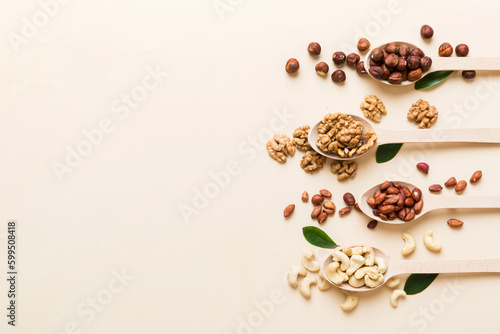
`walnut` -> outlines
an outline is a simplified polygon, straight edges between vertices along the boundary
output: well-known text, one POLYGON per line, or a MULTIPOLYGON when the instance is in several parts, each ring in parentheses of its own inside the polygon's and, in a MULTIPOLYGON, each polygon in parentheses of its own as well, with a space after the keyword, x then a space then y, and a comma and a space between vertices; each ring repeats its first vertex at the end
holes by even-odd
POLYGON ((338 174, 337 179, 338 181, 342 181, 346 180, 350 178, 354 178, 357 172, 358 166, 357 162, 353 161, 334 161, 331 165, 331 172, 335 174, 338 174))
POLYGON ((355 149, 359 146, 360 141, 363 130, 363 126, 360 122, 353 120, 351 116, 340 113, 333 114, 329 113, 324 118, 318 126, 317 146, 323 151, 329 153, 336 153, 343 157, 346 156, 351 156, 355 153, 355 149))
POLYGON ((268 151, 268 153, 272 158, 280 163, 285 163, 288 155, 293 156, 295 152, 295 148, 292 143, 289 137, 283 134, 277 134, 265 144, 268 151))
POLYGON ((415 103, 411 105, 413 106, 409 110, 407 117, 409 120, 413 120, 417 123, 419 128, 428 128, 432 126, 432 124, 436 122, 438 117, 438 112, 435 106, 431 106, 427 101, 420 99, 415 103))
POLYGON ((364 132, 361 136, 361 140, 360 138, 361 146, 357 149, 356 154, 361 154, 365 153, 369 149, 374 146, 378 138, 376 134, 373 129, 371 129, 364 132))
POLYGON ((293 133, 293 143, 298 150, 307 151, 312 149, 308 141, 308 134, 310 129, 310 125, 305 125, 298 127, 293 133))
POLYGON ((371 94, 365 96, 365 101, 361 103, 360 107, 366 117, 378 123, 382 120, 382 116, 387 114, 386 108, 382 101, 375 95, 371 94))
POLYGON ((308 151, 307 151, 300 162, 300 165, 306 172, 311 173, 317 170, 321 169, 326 161, 326 157, 323 156, 316 152, 312 150, 308 151))

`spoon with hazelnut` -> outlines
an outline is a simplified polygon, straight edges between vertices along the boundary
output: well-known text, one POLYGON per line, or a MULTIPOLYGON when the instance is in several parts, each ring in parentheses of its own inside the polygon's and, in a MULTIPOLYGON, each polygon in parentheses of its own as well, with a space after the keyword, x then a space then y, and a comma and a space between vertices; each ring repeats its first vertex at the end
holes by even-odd
POLYGON ((397 41, 384 44, 369 51, 364 62, 367 73, 373 78, 385 84, 402 86, 409 85, 420 79, 426 74, 436 71, 447 70, 476 71, 474 70, 500 70, 500 57, 449 57, 453 52, 453 47, 446 42, 441 46, 439 52, 440 57, 432 57, 426 56, 422 50, 413 44, 405 42, 397 41))
MULTIPOLYGON (((332 254, 326 258, 321 266, 321 273, 324 278, 335 287, 345 290, 360 292, 372 291, 382 286, 392 277, 403 274, 426 273, 477 273, 500 272, 500 259, 479 259, 457 260, 402 260, 387 255, 379 249, 374 247, 360 246, 354 246, 343 248, 335 248, 332 254), (344 271, 340 268, 346 269, 350 264, 352 256, 362 261, 359 264, 361 267, 355 271, 346 273, 350 268, 344 271), (365 263, 370 256, 374 262, 373 266, 367 266, 365 263), (346 260, 349 260, 349 265, 345 264, 346 260), (339 251, 345 255, 337 254, 339 251)), ((357 262, 354 259, 353 264, 357 262)))
POLYGON ((308 133, 308 140, 312 148, 317 152, 322 155, 335 160, 353 160, 359 158, 375 147, 376 145, 392 143, 432 143, 445 142, 450 143, 454 142, 485 143, 500 143, 500 128, 438 129, 393 130, 385 129, 378 129, 375 133, 371 123, 360 117, 355 115, 346 115, 351 117, 355 121, 360 122, 363 126, 362 140, 366 141, 368 149, 362 150, 362 154, 344 149, 343 152, 326 152, 318 147, 318 127, 321 123, 321 121, 316 124, 308 133), (367 137, 363 140, 363 134, 367 137), (340 153, 344 156, 339 155, 340 153))

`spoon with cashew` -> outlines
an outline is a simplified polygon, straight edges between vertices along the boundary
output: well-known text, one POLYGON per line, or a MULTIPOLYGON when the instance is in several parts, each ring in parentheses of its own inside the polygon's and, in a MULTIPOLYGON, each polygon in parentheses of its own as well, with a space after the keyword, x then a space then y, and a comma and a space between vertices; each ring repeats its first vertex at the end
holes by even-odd
POLYGON ((436 195, 429 192, 425 194, 428 190, 423 191, 414 185, 406 182, 398 181, 386 188, 389 181, 382 183, 370 188, 360 196, 359 207, 364 214, 373 219, 385 222, 391 224, 402 224, 419 218, 429 212, 440 209, 483 208, 500 208, 500 196, 496 195, 466 196, 468 195, 436 195), (396 212, 396 218, 387 220, 380 217, 380 211, 386 216, 392 212, 396 212), (385 196, 379 194, 374 197, 377 191, 385 187, 385 196), (400 216, 398 214, 401 209, 406 210, 405 214, 400 216), (399 195, 404 199, 399 198, 398 202, 394 202, 399 195), (406 216, 410 213, 415 213, 408 216, 406 216), (376 196, 379 200, 374 200, 376 196), (383 206, 387 207, 381 210, 383 206), (388 198, 391 197, 394 201, 388 198))
MULTIPOLYGON (((378 129, 375 133, 377 138, 375 144, 367 150, 359 154, 355 153, 350 157, 342 157, 335 153, 331 153, 325 152, 319 148, 317 144, 318 136, 318 127, 321 123, 321 120, 309 131, 308 140, 312 148, 317 152, 322 155, 335 160, 353 160, 359 158, 365 154, 377 145, 392 143, 423 143, 430 142, 434 143, 441 142, 448 142, 493 143, 500 143, 500 128, 480 128, 458 129, 430 129, 400 130, 378 129)), ((359 121, 363 126, 365 134, 373 130, 372 124, 359 116, 349 115, 355 121, 359 121)))
POLYGON ((380 287, 393 277, 403 274, 424 273, 477 273, 500 272, 500 259, 446 260, 403 260, 392 258, 377 248, 365 246, 355 246, 344 248, 335 248, 332 254, 325 259, 321 267, 321 273, 326 280, 334 286, 344 290, 354 291, 359 292, 370 291, 380 287), (366 264, 372 255, 375 261, 370 265, 366 264), (368 249, 368 253, 363 251, 368 249))
MULTIPOLYGON (((432 63, 428 71, 425 75, 435 71, 450 70, 460 70, 464 71, 475 70, 500 70, 500 57, 432 57, 432 63)), ((390 43, 386 43, 376 48, 374 48, 369 51, 364 61, 366 70, 370 77, 385 84, 393 86, 404 86, 412 84, 418 79, 412 81, 408 80, 403 81, 400 83, 390 83, 390 82, 376 77, 370 72, 369 68, 370 60, 372 60, 371 56, 374 50, 380 48, 383 50, 390 43)), ((406 42, 397 41, 398 46, 405 44, 412 50, 417 47, 413 44, 406 42)))

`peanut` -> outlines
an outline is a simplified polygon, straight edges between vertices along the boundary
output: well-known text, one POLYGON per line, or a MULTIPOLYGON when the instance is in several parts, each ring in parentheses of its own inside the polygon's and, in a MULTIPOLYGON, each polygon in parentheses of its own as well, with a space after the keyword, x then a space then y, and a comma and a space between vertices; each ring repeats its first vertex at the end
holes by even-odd
POLYGON ((320 214, 322 210, 322 206, 320 205, 316 205, 313 210, 311 214, 311 218, 317 218, 320 214))
POLYGON ((332 196, 331 192, 325 189, 323 189, 318 192, 325 198, 330 198, 332 196))
POLYGON ((315 194, 312 198, 311 200, 312 204, 317 205, 322 203, 324 199, 324 197, 323 196, 319 194, 315 194))
POLYGON ((429 169, 429 165, 426 163, 421 162, 416 165, 417 169, 424 173, 424 174, 428 174, 429 169))
POLYGON ((325 209, 327 208, 323 209, 323 212, 327 213, 329 215, 333 215, 335 213, 335 209, 325 209))
POLYGON ((293 204, 291 204, 287 206, 284 210, 284 216, 285 218, 290 216, 293 212, 295 208, 295 205, 293 204))
POLYGON ((423 205, 423 200, 421 200, 416 203, 415 204, 413 208, 414 212, 417 214, 418 214, 422 211, 423 205))
POLYGON ((371 220, 367 225, 368 228, 370 229, 374 229, 377 225, 378 224, 377 220, 371 220))
POLYGON ((385 182, 381 184, 380 189, 380 190, 384 191, 382 190, 385 190, 391 186, 389 185, 391 185, 389 181, 385 181, 385 182))
POLYGON ((482 171, 478 170, 479 171, 474 172, 470 180, 471 183, 475 183, 479 181, 481 179, 482 175, 482 171))
POLYGON ((346 193, 343 195, 343 199, 345 203, 349 206, 351 206, 355 205, 356 202, 354 196, 350 193, 346 193))
POLYGON ((449 226, 454 227, 461 227, 463 225, 463 221, 456 219, 449 219, 447 222, 449 226))
POLYGON ((336 209, 336 205, 331 201, 327 201, 322 205, 327 209, 334 210, 336 209))
POLYGON ((392 213, 390 212, 394 212, 395 208, 395 206, 393 205, 385 205, 381 207, 379 208, 381 209, 379 209, 382 214, 387 214, 385 215, 392 213))
POLYGON ((457 181, 455 177, 452 177, 446 181, 444 185, 447 187, 454 187, 457 183, 457 181))
POLYGON ((326 223, 326 221, 328 217, 327 213, 323 212, 320 215, 319 213, 318 219, 317 217, 318 221, 319 224, 323 224, 325 221, 326 223))
POLYGON ((418 188, 414 188, 412 192, 412 197, 416 202, 420 201, 422 194, 420 189, 418 188))
POLYGON ((308 202, 309 196, 308 192, 306 191, 305 190, 302 194, 302 200, 304 203, 308 202))
POLYGON ((443 189, 441 185, 437 184, 434 184, 429 187, 429 191, 434 192, 439 192, 443 189))
POLYGON ((466 186, 467 186, 467 182, 464 180, 460 180, 462 181, 459 181, 455 187, 455 191, 458 193, 463 192, 461 191, 465 190, 466 186))
POLYGON ((351 211, 351 208, 349 207, 345 207, 340 210, 339 211, 339 216, 343 216, 347 214, 351 211))

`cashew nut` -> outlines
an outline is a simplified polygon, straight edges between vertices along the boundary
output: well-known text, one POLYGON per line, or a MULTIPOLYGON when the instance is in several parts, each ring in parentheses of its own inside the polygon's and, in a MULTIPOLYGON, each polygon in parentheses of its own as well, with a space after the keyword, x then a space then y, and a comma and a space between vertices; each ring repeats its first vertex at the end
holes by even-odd
POLYGON ((387 280, 386 284, 385 285, 390 288, 394 288, 398 287, 400 283, 400 279, 395 276, 387 280))
POLYGON ((320 265, 318 261, 316 261, 314 252, 312 250, 308 250, 303 253, 302 260, 302 264, 305 269, 311 272, 318 272, 320 269, 320 265))
POLYGON ((342 310, 346 311, 350 311, 356 307, 358 303, 358 293, 354 291, 340 290, 346 295, 346 299, 342 302, 340 306, 342 310))
POLYGON ((321 281, 318 285, 319 290, 321 291, 325 291, 329 289, 331 287, 331 283, 326 280, 321 271, 319 274, 321 281))
POLYGON ((341 282, 339 277, 336 276, 338 276, 337 273, 338 270, 340 265, 339 262, 332 262, 326 267, 325 272, 326 276, 329 280, 335 284, 341 284, 343 281, 343 277, 341 282))
POLYGON ((350 258, 350 265, 346 272, 347 275, 350 276, 355 272, 362 266, 364 265, 365 261, 364 257, 360 255, 352 255, 350 258))
POLYGON ((363 247, 361 246, 356 246, 354 247, 349 247, 341 250, 345 253, 345 254, 349 256, 356 255, 362 255, 363 253, 363 247))
POLYGON ((364 284, 364 279, 358 279, 353 275, 349 278, 348 282, 352 287, 357 288, 362 287, 365 283, 364 284))
POLYGON ((344 252, 340 251, 336 251, 332 256, 333 261, 341 262, 340 263, 340 270, 345 271, 349 268, 350 263, 349 258, 344 252))
POLYGON ((378 277, 379 273, 376 267, 362 267, 357 270, 354 275, 356 279, 361 279, 365 276, 367 275, 371 277, 372 279, 376 279, 378 277))
POLYGON ((402 237, 405 243, 402 250, 402 255, 406 256, 410 254, 415 250, 416 246, 416 241, 413 235, 407 232, 402 233, 402 237))
POLYGON ((298 285, 298 275, 305 276, 307 275, 307 271, 302 267, 298 266, 294 266, 289 270, 288 275, 288 281, 289 285, 293 288, 296 288, 298 285))
POLYGON ((317 281, 316 277, 312 276, 307 276, 301 281, 299 289, 302 296, 306 298, 310 298, 311 294, 311 285, 317 283, 317 281))
POLYGON ((435 252, 442 250, 442 246, 440 242, 433 239, 433 231, 431 230, 429 230, 425 232, 424 237, 424 243, 427 248, 432 251, 436 251, 435 252))
POLYGON ((373 266, 375 262, 375 254, 373 250, 370 246, 364 246, 363 249, 363 253, 365 253, 365 265, 368 266, 373 266))
POLYGON ((384 283, 384 276, 381 274, 377 272, 377 274, 376 278, 374 278, 370 275, 369 274, 364 276, 364 281, 366 286, 367 285, 369 287, 374 288, 384 283))
POLYGON ((387 264, 384 258, 380 257, 375 257, 375 264, 377 267, 379 273, 383 274, 386 272, 387 268, 387 264))
POLYGON ((397 306, 398 308, 398 298, 401 297, 406 297, 407 295, 405 291, 397 289, 392 292, 390 300, 392 306, 396 308, 397 306))

